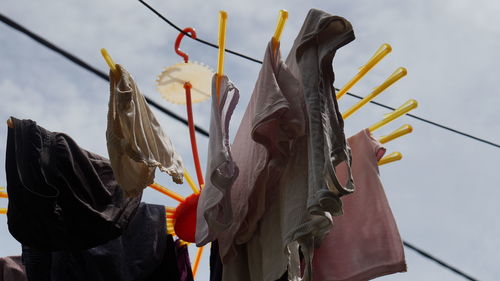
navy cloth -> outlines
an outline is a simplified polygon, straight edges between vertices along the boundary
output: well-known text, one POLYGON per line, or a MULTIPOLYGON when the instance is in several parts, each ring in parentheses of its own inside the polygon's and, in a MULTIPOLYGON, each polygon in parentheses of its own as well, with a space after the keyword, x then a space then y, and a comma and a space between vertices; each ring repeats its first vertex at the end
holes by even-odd
POLYGON ((116 238, 123 233, 136 210, 141 198, 126 198, 116 182, 108 159, 80 148, 69 136, 62 133, 51 132, 37 125, 35 121, 12 118, 14 127, 8 129, 6 156, 6 167, 7 189, 9 195, 7 219, 9 231, 15 239, 25 246, 41 250, 79 250, 91 248, 116 238))
POLYGON ((219 250, 218 240, 214 240, 211 244, 210 259, 210 281, 222 281, 223 265, 220 257, 219 250))
POLYGON ((193 276, 192 271, 187 245, 184 244, 184 245, 180 243, 180 239, 175 241, 176 254, 177 264, 179 272, 179 275, 180 281, 192 281, 194 280, 193 276))
POLYGON ((171 235, 166 235, 166 219, 164 206, 141 203, 134 218, 130 222, 129 226, 122 236, 107 243, 91 249, 80 251, 65 251, 51 252, 23 247, 23 261, 25 265, 29 281, 163 281, 167 280, 176 281, 193 281, 186 246, 179 248, 174 241, 171 235), (189 272, 181 273, 178 267, 189 268, 189 272), (191 277, 191 279, 181 279, 182 275, 191 277))

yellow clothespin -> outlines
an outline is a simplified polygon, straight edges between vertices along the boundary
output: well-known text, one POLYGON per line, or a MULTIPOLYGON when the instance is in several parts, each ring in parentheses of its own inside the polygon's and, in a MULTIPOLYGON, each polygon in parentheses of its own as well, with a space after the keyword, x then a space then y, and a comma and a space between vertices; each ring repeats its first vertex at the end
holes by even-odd
POLYGON ((0 214, 7 214, 7 208, 0 208, 0 214))
POLYGON ((365 65, 361 67, 356 75, 345 85, 337 92, 336 97, 337 101, 339 99, 350 89, 363 77, 379 62, 388 54, 392 51, 392 47, 389 44, 385 43, 381 45, 381 46, 365 65))
POLYGON ((278 46, 279 46, 280 38, 286 22, 288 18, 288 13, 287 11, 282 9, 279 13, 278 20, 274 34, 272 38, 273 50, 274 53, 276 51, 278 46))
POLYGON ((101 53, 104 59, 113 73, 116 73, 116 65, 105 48, 102 48, 101 51, 101 53))
POLYGON ((383 136, 378 139, 380 143, 384 144, 390 141, 410 133, 413 131, 412 125, 406 124, 387 135, 383 136))
POLYGON ((13 128, 14 126, 13 122, 11 118, 10 118, 5 122, 7 122, 7 126, 10 128, 13 128))
POLYGON ((193 277, 194 279, 196 276, 197 270, 198 270, 202 255, 204 247, 199 247, 197 250, 197 251, 193 265, 192 269, 193 277))
POLYGON ((403 156, 402 155, 400 152, 394 152, 386 156, 379 160, 377 164, 380 166, 386 164, 397 161, 401 160, 403 156))
POLYGON ((184 171, 184 176, 188 183, 188 184, 192 190, 195 194, 199 194, 200 192, 200 191, 196 186, 190 175, 186 169, 184 171))
POLYGON ((226 33, 227 13, 224 11, 220 11, 219 14, 219 33, 218 38, 219 48, 218 57, 217 74, 216 89, 217 99, 219 102, 220 96, 220 82, 222 77, 224 73, 223 71, 224 67, 225 42, 226 33))
POLYGON ((180 202, 184 202, 185 200, 186 199, 182 196, 173 191, 170 190, 157 183, 154 183, 148 186, 158 191, 163 194, 168 196, 175 200, 179 201, 180 202))
POLYGON ((405 114, 414 109, 418 106, 418 102, 414 99, 410 99, 410 100, 406 102, 401 106, 392 112, 384 115, 383 119, 369 127, 369 131, 372 132, 378 129, 388 123, 405 114))
POLYGON ((345 112, 342 115, 343 119, 347 118, 362 107, 364 105, 375 98, 375 97, 403 77, 407 75, 407 70, 403 67, 399 67, 399 68, 395 70, 393 74, 389 77, 381 84, 374 89, 371 93, 360 101, 345 112))

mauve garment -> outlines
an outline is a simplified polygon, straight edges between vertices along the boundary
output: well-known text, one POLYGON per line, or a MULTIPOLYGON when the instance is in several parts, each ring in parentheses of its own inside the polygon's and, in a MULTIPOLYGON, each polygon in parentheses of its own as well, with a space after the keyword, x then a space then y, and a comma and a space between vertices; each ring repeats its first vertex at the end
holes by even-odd
POLYGON ((6 167, 7 189, 9 195, 7 221, 10 233, 23 245, 43 250, 76 250, 87 249, 102 244, 119 236, 125 231, 139 204, 141 198, 126 198, 115 180, 109 160, 80 148, 69 136, 62 133, 51 132, 39 126, 33 120, 20 120, 12 117, 14 128, 8 128, 6 156, 6 167))
POLYGON ((279 180, 289 154, 293 140, 304 133, 305 123, 300 101, 299 88, 297 81, 290 73, 282 61, 272 54, 271 42, 269 43, 266 50, 263 63, 253 92, 232 146, 233 158, 239 169, 239 174, 231 189, 231 205, 233 213, 233 219, 230 227, 219 235, 219 248, 222 260, 225 263, 234 258, 238 254, 234 246, 247 242, 253 235, 259 221, 265 211, 267 205, 273 204, 267 200, 268 187, 275 187, 279 180))
POLYGON ((144 188, 153 183, 157 167, 171 176, 174 182, 179 184, 183 182, 183 164, 180 156, 175 150, 168 136, 164 134, 163 130, 150 109, 132 77, 122 66, 116 65, 117 69, 116 74, 110 71, 110 95, 106 135, 108 152, 113 170, 117 181, 124 190, 127 196, 138 196, 144 188))
MULTIPOLYGON (((285 251, 286 246, 283 242, 283 236, 289 230, 295 229, 295 225, 282 225, 282 218, 286 215, 283 211, 290 202, 285 200, 280 200, 280 195, 289 191, 296 195, 294 187, 305 191, 300 199, 304 204, 301 210, 304 215, 300 214, 295 215, 305 219, 310 217, 305 204, 307 197, 307 169, 303 169, 305 163, 307 166, 307 156, 300 166, 305 173, 299 172, 306 180, 302 186, 299 182, 293 187, 289 186, 285 187, 279 184, 281 175, 285 176, 288 171, 288 166, 289 159, 295 159, 295 149, 296 139, 304 139, 305 127, 305 119, 301 109, 301 99, 300 86, 297 81, 291 74, 282 59, 279 47, 273 52, 272 43, 268 43, 262 67, 264 73, 269 76, 259 76, 258 86, 267 81, 274 81, 283 95, 295 98, 289 100, 290 113, 296 112, 296 120, 297 128, 301 128, 301 132, 297 131, 294 139, 289 140, 288 147, 282 142, 284 152, 280 159, 281 166, 279 172, 272 174, 273 181, 262 187, 255 187, 259 194, 259 200, 266 200, 266 204, 261 205, 262 213, 257 213, 252 209, 248 210, 247 218, 248 226, 250 222, 258 224, 253 231, 245 233, 249 237, 245 243, 237 243, 241 236, 236 238, 234 249, 237 255, 224 263, 223 280, 256 281, 273 281, 281 278, 287 269, 288 257, 285 251)), ((273 138, 272 133, 268 131, 268 137, 273 138)))
POLYGON ((356 189, 355 193, 343 199, 344 215, 334 218, 335 229, 328 234, 319 248, 315 250, 313 266, 314 274, 313 280, 322 281, 348 281, 367 280, 393 273, 406 271, 406 266, 402 242, 379 176, 378 161, 386 151, 378 141, 374 139, 369 130, 365 129, 349 138, 348 142, 352 150, 353 157, 352 168, 356 189))
POLYGON ((212 108, 210 124, 210 135, 208 147, 207 167, 205 175, 206 181, 199 198, 197 208, 196 233, 195 239, 198 246, 202 246, 216 239, 217 235, 228 228, 232 220, 231 197, 231 191, 232 185, 238 175, 239 170, 233 160, 229 140, 229 124, 233 112, 239 99, 239 94, 238 90, 229 80, 226 75, 222 77, 220 83, 220 101, 218 101, 216 90, 216 80, 217 75, 215 74, 212 80, 212 108))
POLYGON ((0 258, 0 281, 27 281, 25 270, 21 260, 21 256, 10 256, 6 257, 0 258))
POLYGON ((166 219, 164 206, 141 203, 129 226, 123 235, 105 244, 83 251, 65 251, 51 252, 39 250, 23 246, 23 259, 28 277, 28 281, 138 281, 162 281, 166 280, 179 281, 193 281, 190 272, 190 266, 186 248, 176 244, 170 235, 166 235, 166 219))
MULTIPOLYGON (((347 43, 345 38, 353 39, 352 29, 346 20, 317 10, 311 9, 285 63, 280 60, 279 52, 273 52, 269 44, 254 95, 263 93, 266 89, 263 82, 276 80, 282 95, 294 97, 289 99, 290 108, 299 108, 287 113, 296 115, 297 133, 285 141, 281 141, 280 151, 273 164, 280 167, 273 170, 268 169, 267 181, 257 182, 251 190, 255 193, 248 199, 250 207, 253 201, 258 208, 248 208, 247 217, 236 236, 234 250, 238 256, 234 259, 224 259, 223 281, 235 280, 270 281, 279 279, 288 268, 289 280, 311 280, 313 250, 331 228, 331 214, 337 215, 341 213, 340 193, 327 190, 327 179, 314 186, 308 181, 311 171, 316 172, 310 166, 320 167, 319 163, 308 161, 308 156, 314 146, 315 151, 333 149, 335 153, 329 152, 333 158, 341 154, 329 143, 323 147, 323 143, 308 145, 317 140, 310 135, 305 135, 304 101, 314 107, 316 102, 323 106, 316 112, 308 110, 307 117, 319 114, 326 123, 315 124, 326 130, 324 137, 328 140, 334 139, 339 143, 343 143, 335 138, 343 136, 343 127, 329 119, 338 119, 337 110, 333 108, 332 91, 320 91, 316 93, 318 85, 328 85, 333 82, 333 73, 331 65, 334 51, 347 43), (305 275, 301 278, 299 246, 304 256, 305 275), (314 194, 319 200, 312 210, 308 205, 310 194, 314 194), (298 80, 290 73, 295 71, 302 80, 305 75, 309 80, 305 83, 297 84, 298 80), (319 95, 316 99, 305 99, 309 93, 319 95), (302 59, 297 62, 298 50, 301 50, 302 59), (330 101, 329 106, 322 104, 330 101), (318 60, 324 64, 317 65, 318 60), (313 42, 324 42, 317 45, 313 42), (308 71, 308 76, 303 73, 308 71)), ((274 131, 266 131, 268 140, 277 137, 274 131)), ((352 180, 347 183, 352 190, 352 180)), ((245 189, 235 183, 234 187, 245 189)), ((238 151, 233 145, 235 155, 238 151)), ((329 164, 321 163, 325 168, 329 164)))

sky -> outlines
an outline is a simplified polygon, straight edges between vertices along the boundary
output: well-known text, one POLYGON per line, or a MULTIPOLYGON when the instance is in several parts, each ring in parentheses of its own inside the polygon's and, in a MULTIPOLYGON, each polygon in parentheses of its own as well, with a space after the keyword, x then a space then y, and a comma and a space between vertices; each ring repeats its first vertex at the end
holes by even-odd
MULTIPOLYGON (((226 47, 261 60, 266 46, 274 32, 278 11, 283 8, 289 11, 289 18, 281 38, 281 52, 286 56, 309 9, 318 8, 346 18, 352 23, 357 39, 338 51, 333 63, 336 79, 334 86, 341 88, 372 55, 383 42, 391 44, 393 51, 350 91, 364 97, 401 65, 408 69, 408 75, 375 99, 396 108, 412 97, 420 103, 414 114, 500 144, 500 91, 498 67, 500 44, 500 1, 443 0, 439 1, 419 0, 398 1, 386 0, 238 1, 152 1, 147 2, 180 27, 195 27, 198 37, 213 42, 217 41, 218 10, 225 10, 228 14, 226 47)), ((408 117, 403 117, 374 132, 375 138, 384 135, 404 124, 412 124, 414 133, 385 144, 388 152, 401 151, 403 160, 380 167, 381 178, 402 238, 481 280, 495 280, 500 274, 500 222, 499 218, 500 174, 498 170, 499 149, 464 137, 408 117)), ((133 76, 144 94, 182 116, 186 115, 184 106, 167 103, 155 90, 156 76, 166 67, 182 60, 172 51, 177 32, 137 1, 127 0, 47 1, 3 0, 0 4, 0 12, 106 73, 107 67, 99 52, 100 48, 106 48, 114 60, 124 66, 133 76)), ((108 83, 1 23, 0 26, 0 120, 5 120, 10 116, 35 120, 40 125, 50 130, 68 133, 82 148, 107 156, 105 139, 107 104, 109 96, 108 83)), ((247 104, 260 68, 259 64, 226 53, 225 72, 240 90, 241 97, 231 122, 231 137, 235 133, 247 104)), ((464 280, 457 275, 405 248, 408 272, 382 277, 377 280, 464 280)), ((156 116, 180 153, 192 175, 194 170, 186 127, 153 108, 156 116)), ((370 104, 365 106, 344 122, 347 136, 352 135, 380 120, 387 110, 370 104)), ((191 60, 201 62, 215 70, 218 50, 187 39, 183 40, 181 48, 189 54, 191 60)), ((21 254, 20 244, 8 233, 5 216, 0 216, 0 256, 21 254)), ((208 130, 210 106, 208 101, 194 106, 196 124, 208 130)), ((154 191, 146 190, 142 201, 170 206, 177 205, 174 201, 154 191)), ((156 181, 184 195, 191 194, 187 186, 175 186, 166 176, 158 174, 156 181)), ((206 248, 196 281, 209 280, 208 248, 206 248)), ((197 138, 202 166, 206 164, 208 138, 198 134, 197 138)), ((6 126, 0 126, 0 154, 5 156, 6 126)), ((342 112, 358 100, 347 96, 338 101, 342 112)), ((0 186, 6 186, 5 171, 0 169, 0 186)), ((0 198, 0 207, 7 207, 7 201, 0 198)), ((191 258, 195 253, 195 246, 190 246, 191 258)), ((4 166, 5 158, 1 156, 0 165, 4 166)))

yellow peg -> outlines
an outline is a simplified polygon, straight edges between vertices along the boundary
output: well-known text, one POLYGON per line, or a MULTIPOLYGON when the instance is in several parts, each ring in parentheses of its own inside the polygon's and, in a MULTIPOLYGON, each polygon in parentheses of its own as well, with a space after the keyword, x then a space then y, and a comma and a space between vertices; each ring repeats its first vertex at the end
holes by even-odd
POLYGON ((279 44, 281 35, 284 28, 286 22, 288 18, 288 13, 287 11, 282 9, 279 13, 278 20, 276 27, 275 32, 272 38, 273 50, 273 52, 275 52, 279 44))
POLYGON ((414 99, 410 99, 410 100, 406 102, 401 106, 392 112, 384 115, 383 119, 369 127, 369 131, 372 132, 378 129, 388 123, 392 121, 405 114, 414 109, 418 106, 418 102, 414 99))
POLYGON ((7 208, 0 208, 0 214, 7 214, 7 208))
POLYGON ((8 194, 7 194, 5 189, 4 187, 0 187, 0 198, 8 198, 8 194))
POLYGON ((174 226, 173 224, 167 224, 167 233, 173 235, 175 235, 174 226))
POLYGON ((9 128, 13 128, 14 126, 13 122, 11 118, 7 119, 7 125, 9 128))
POLYGON ((378 139, 380 143, 384 144, 390 141, 410 133, 413 131, 412 125, 406 124, 387 135, 383 136, 378 139))
POLYGON ((403 156, 402 155, 400 152, 394 152, 386 156, 379 160, 377 164, 380 166, 386 164, 397 161, 401 160, 403 156))
POLYGON ((195 194, 199 194, 200 192, 200 191, 196 186, 190 175, 187 170, 184 170, 184 176, 188 183, 188 184, 192 190, 195 194))
POLYGON ((116 71, 116 65, 105 48, 102 48, 101 51, 101 53, 104 59, 113 73, 117 72, 116 71))
POLYGON ((395 70, 393 74, 389 77, 381 84, 374 89, 371 93, 360 101, 345 112, 342 115, 343 119, 347 118, 367 103, 372 100, 378 95, 396 82, 403 77, 407 75, 407 70, 403 67, 399 67, 399 68, 395 70))
POLYGON ((197 251, 195 259, 193 265, 192 270, 193 276, 193 280, 196 276, 196 275, 199 265, 203 251, 204 247, 199 247, 197 251))
POLYGON ((345 85, 337 92, 336 96, 337 100, 339 99, 350 89, 363 77, 377 64, 388 54, 392 51, 392 47, 389 44, 385 43, 381 45, 381 46, 365 65, 361 67, 356 75, 345 85))
POLYGON ((185 198, 178 194, 164 187, 157 183, 154 183, 148 186, 168 196, 177 201, 182 202, 186 199, 185 198))
POLYGON ((219 48, 218 57, 217 74, 216 89, 217 99, 219 102, 220 96, 220 81, 224 73, 224 63, 225 45, 226 29, 227 17, 228 17, 226 12, 224 11, 220 11, 219 14, 219 31, 218 38, 219 48))
POLYGON ((188 242, 184 241, 180 239, 179 238, 179 243, 183 246, 184 245, 188 246, 191 244, 188 242))

